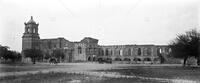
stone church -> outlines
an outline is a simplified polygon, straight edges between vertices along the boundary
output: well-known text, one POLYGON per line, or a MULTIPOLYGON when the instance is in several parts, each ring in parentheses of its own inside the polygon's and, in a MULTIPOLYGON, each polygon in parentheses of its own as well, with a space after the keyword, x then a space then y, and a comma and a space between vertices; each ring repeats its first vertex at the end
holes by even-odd
POLYGON ((160 61, 163 57, 163 59, 167 59, 167 56, 169 56, 170 50, 166 45, 134 45, 136 44, 130 45, 106 45, 108 46, 103 45, 99 45, 98 42, 99 40, 94 38, 88 37, 86 37, 79 41, 73 42, 61 37, 57 38, 45 39, 40 39, 39 35, 38 30, 39 23, 37 23, 34 21, 32 16, 31 15, 31 19, 27 22, 24 23, 25 27, 25 30, 22 37, 22 52, 26 49, 39 49, 42 51, 43 55, 44 56, 48 55, 52 55, 53 51, 57 49, 59 49, 63 51, 65 56, 62 60, 62 62, 78 62, 93 61, 97 61, 100 59, 109 59, 113 61, 113 62, 122 63, 160 63, 160 61))

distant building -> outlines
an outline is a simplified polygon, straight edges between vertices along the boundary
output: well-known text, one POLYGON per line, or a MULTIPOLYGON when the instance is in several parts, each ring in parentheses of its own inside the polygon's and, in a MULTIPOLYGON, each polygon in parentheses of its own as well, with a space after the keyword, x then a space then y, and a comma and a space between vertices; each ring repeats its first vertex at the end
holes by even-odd
POLYGON ((42 50, 44 56, 49 55, 51 56, 54 50, 59 49, 63 51, 65 55, 64 60, 63 58, 62 62, 69 62, 88 61, 97 61, 100 59, 111 59, 112 61, 130 63, 160 63, 161 61, 161 59, 166 59, 166 56, 169 55, 170 50, 167 46, 161 45, 163 46, 153 45, 109 45, 105 46, 101 45, 98 45, 98 39, 95 39, 90 37, 86 37, 80 41, 78 42, 74 42, 67 40, 64 38, 41 39, 40 38, 38 32, 38 28, 39 24, 34 21, 32 16, 31 18, 27 23, 23 23, 25 24, 25 31, 22 37, 22 52, 26 49, 38 49, 42 50))

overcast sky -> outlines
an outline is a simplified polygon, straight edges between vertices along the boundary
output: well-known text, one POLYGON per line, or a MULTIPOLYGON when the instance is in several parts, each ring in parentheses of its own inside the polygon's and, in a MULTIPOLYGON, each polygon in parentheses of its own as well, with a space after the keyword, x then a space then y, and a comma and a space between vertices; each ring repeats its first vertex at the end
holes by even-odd
POLYGON ((41 39, 48 38, 52 38, 63 37, 71 41, 79 41, 85 37, 91 37, 99 39, 99 45, 113 45, 136 44, 154 44, 158 45, 163 44, 168 44, 171 40, 175 38, 177 33, 182 33, 192 28, 199 28, 199 21, 198 23, 199 15, 199 5, 200 5, 198 0, 0 0, 0 44, 9 46, 13 50, 21 51, 22 47, 22 36, 24 32, 24 22, 26 22, 30 19, 31 15, 35 21, 39 23, 39 33, 41 39))

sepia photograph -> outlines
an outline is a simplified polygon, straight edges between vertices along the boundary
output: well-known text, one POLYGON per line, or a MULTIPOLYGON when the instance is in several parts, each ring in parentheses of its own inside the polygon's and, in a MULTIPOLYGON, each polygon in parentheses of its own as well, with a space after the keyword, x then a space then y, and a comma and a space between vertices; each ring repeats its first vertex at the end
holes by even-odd
POLYGON ((200 83, 200 4, 200 0, 0 0, 0 83, 200 83))

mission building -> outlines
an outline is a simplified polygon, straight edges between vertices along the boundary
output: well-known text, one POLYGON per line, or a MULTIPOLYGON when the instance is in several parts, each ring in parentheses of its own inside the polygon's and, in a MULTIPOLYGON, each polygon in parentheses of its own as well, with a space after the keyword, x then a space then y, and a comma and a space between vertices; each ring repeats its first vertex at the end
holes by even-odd
POLYGON ((125 63, 160 63, 161 59, 166 59, 166 56, 169 56, 170 50, 166 45, 134 45, 136 44, 130 45, 99 45, 98 42, 99 40, 94 38, 88 37, 86 37, 79 41, 75 42, 73 42, 61 37, 57 38, 45 39, 40 39, 39 35, 38 30, 39 23, 34 22, 32 15, 31 18, 28 22, 23 23, 25 24, 25 30, 22 37, 22 52, 27 49, 40 49, 42 52, 44 57, 45 56, 50 55, 50 57, 53 53, 53 51, 58 49, 62 51, 65 55, 61 62, 80 62, 93 61, 97 61, 100 59, 109 59, 116 62, 125 63))

